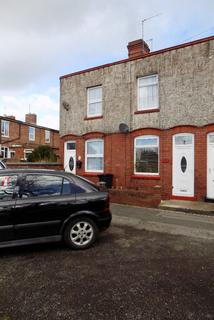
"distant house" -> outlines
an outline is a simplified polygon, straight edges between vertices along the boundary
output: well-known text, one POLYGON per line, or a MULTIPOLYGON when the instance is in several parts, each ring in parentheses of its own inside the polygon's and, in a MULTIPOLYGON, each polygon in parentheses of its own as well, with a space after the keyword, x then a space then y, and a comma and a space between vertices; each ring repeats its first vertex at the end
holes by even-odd
POLYGON ((113 187, 117 189, 151 190, 160 189, 160 199, 214 199, 214 36, 195 41, 153 52, 149 51, 147 44, 142 39, 128 43, 128 58, 123 60, 65 75, 60 78, 61 84, 60 126, 61 146, 65 169, 69 170, 68 164, 70 156, 81 161, 83 166, 78 168, 74 167, 72 171, 97 182, 97 175, 101 173, 112 173, 114 177, 113 187))
POLYGON ((51 147, 57 155, 59 152, 59 131, 54 129, 37 125, 37 118, 36 114, 30 114, 25 115, 25 122, 16 120, 14 116, 0 116, 0 158, 13 159, 19 161, 27 160, 27 156, 39 145, 47 145, 51 147))

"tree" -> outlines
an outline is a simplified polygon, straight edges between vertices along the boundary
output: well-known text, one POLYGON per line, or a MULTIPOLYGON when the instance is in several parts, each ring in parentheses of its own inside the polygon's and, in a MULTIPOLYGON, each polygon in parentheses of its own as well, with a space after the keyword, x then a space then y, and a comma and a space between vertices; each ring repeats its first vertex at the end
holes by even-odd
POLYGON ((57 157, 53 150, 50 146, 45 146, 41 145, 34 149, 34 151, 30 154, 28 155, 27 160, 27 161, 32 162, 43 162, 41 161, 50 162, 55 162, 57 161, 57 157))

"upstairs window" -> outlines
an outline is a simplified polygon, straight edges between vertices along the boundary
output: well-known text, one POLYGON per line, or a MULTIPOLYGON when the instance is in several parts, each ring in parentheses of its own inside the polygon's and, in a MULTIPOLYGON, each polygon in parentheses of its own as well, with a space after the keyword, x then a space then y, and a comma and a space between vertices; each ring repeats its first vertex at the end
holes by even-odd
POLYGON ((50 143, 50 131, 49 130, 45 130, 45 143, 50 143))
POLYGON ((96 87, 92 87, 87 89, 87 117, 95 117, 102 116, 102 86, 98 86, 96 87))
POLYGON ((3 120, 1 122, 1 133, 3 137, 9 137, 9 121, 3 120))
POLYGON ((138 110, 140 111, 144 111, 152 109, 158 109, 159 107, 159 103, 158 84, 158 75, 149 75, 151 76, 142 77, 138 78, 138 110))
POLYGON ((103 167, 104 149, 104 145, 103 140, 99 139, 93 139, 95 140, 90 140, 86 141, 85 156, 85 168, 86 172, 103 172, 103 167))
POLYGON ((31 141, 35 141, 35 128, 33 127, 29 127, 29 140, 31 141))
POLYGON ((135 174, 156 175, 160 174, 159 173, 159 137, 157 136, 148 136, 144 135, 146 136, 142 136, 135 138, 135 174))

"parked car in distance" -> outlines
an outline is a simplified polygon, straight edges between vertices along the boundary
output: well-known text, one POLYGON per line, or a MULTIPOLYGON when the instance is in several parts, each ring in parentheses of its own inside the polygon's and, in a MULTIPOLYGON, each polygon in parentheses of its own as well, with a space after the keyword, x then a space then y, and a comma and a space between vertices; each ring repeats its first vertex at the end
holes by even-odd
POLYGON ((0 171, 0 247, 5 247, 29 244, 51 242, 64 240, 67 245, 74 249, 84 249, 89 247, 93 244, 97 237, 99 232, 108 228, 111 222, 111 213, 109 209, 109 196, 107 191, 100 191, 98 187, 90 182, 78 176, 61 171, 27 169, 12 170, 6 169, 0 171))
POLYGON ((0 170, 6 169, 6 167, 5 163, 1 160, 0 161, 0 170))

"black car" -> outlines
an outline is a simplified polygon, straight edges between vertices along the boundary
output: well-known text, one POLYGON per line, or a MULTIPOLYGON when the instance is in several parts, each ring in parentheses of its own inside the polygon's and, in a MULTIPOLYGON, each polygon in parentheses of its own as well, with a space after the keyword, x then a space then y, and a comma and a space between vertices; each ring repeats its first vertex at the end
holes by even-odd
POLYGON ((100 191, 98 187, 92 183, 78 176, 60 171, 24 169, 18 170, 12 170, 6 169, 0 171, 0 247, 5 247, 44 242, 50 242, 64 240, 67 245, 75 249, 85 249, 92 245, 96 239, 99 231, 104 230, 109 227, 111 220, 111 214, 109 208, 109 196, 107 191, 100 191))

